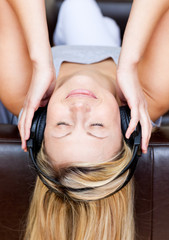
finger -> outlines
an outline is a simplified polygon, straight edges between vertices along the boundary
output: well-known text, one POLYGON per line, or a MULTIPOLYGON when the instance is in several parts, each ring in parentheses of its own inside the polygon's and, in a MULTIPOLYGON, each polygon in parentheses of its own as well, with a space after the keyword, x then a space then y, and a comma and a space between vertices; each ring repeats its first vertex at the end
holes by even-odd
POLYGON ((28 140, 30 136, 30 130, 32 122, 32 121, 34 114, 35 110, 32 108, 28 108, 26 112, 25 119, 24 129, 25 135, 25 140, 28 140))
POLYGON ((139 119, 139 113, 137 109, 138 108, 133 108, 135 109, 131 109, 131 118, 128 129, 127 130, 125 135, 127 139, 128 138, 129 138, 131 134, 132 134, 136 127, 138 123, 139 119))
POLYGON ((148 144, 151 136, 152 126, 151 121, 148 114, 149 113, 145 114, 144 115, 140 120, 142 132, 142 140, 141 145, 142 151, 143 153, 147 153, 148 144))
POLYGON ((26 112, 25 109, 23 109, 22 114, 19 121, 18 126, 19 131, 21 139, 22 145, 22 149, 25 149, 26 147, 25 135, 24 128, 25 116, 26 112))
POLYGON ((22 143, 22 148, 26 153, 27 151, 27 149, 26 140, 23 140, 22 143))

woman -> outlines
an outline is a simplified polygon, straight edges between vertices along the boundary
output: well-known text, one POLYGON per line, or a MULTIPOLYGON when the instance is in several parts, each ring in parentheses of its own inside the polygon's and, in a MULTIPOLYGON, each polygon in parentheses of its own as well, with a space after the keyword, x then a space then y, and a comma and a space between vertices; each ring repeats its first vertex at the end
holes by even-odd
MULTIPOLYGON (((120 99, 125 100, 116 82, 116 65, 112 58, 115 54, 112 48, 76 48, 70 49, 65 47, 67 55, 71 50, 71 55, 82 51, 83 55, 91 52, 99 55, 99 60, 89 64, 71 63, 64 57, 65 62, 61 63, 56 83, 53 76, 53 66, 50 61, 51 55, 44 55, 49 60, 47 66, 51 66, 52 71, 46 71, 46 64, 42 64, 43 76, 36 67, 36 57, 32 57, 36 53, 33 40, 29 45, 29 36, 28 31, 30 26, 24 25, 26 30, 25 37, 29 52, 27 59, 29 64, 23 63, 26 69, 33 69, 31 84, 29 89, 28 78, 24 77, 19 83, 21 93, 28 92, 22 116, 20 122, 20 130, 24 149, 26 148, 25 139, 29 138, 29 129, 34 111, 39 105, 40 100, 50 85, 47 96, 51 96, 48 106, 47 121, 44 144, 39 154, 38 163, 46 174, 57 178, 61 184, 57 186, 49 182, 53 191, 49 190, 38 178, 30 211, 25 239, 127 239, 134 239, 134 234, 132 184, 131 182, 124 188, 112 196, 108 196, 114 192, 122 185, 126 178, 128 173, 123 174, 120 178, 116 179, 118 174, 131 159, 131 152, 122 139, 119 112, 120 99), (36 88, 40 81, 37 77, 43 78, 47 76, 42 82, 40 90, 36 88), (86 191, 79 192, 74 189, 86 186, 86 191), (47 81, 46 86, 43 81, 47 81), (32 68, 30 63, 34 64, 32 68)), ((131 133, 139 118, 142 125, 143 133, 142 150, 146 151, 151 129, 143 95, 147 99, 150 116, 153 122, 169 109, 167 98, 169 91, 167 81, 169 72, 166 66, 167 60, 166 49, 158 52, 158 44, 167 39, 169 34, 166 30, 166 20, 169 14, 165 13, 163 17, 159 18, 158 26, 154 30, 152 34, 153 38, 147 43, 147 47, 142 56, 142 60, 138 64, 138 71, 141 87, 138 81, 134 82, 127 78, 129 84, 123 92, 131 108, 132 119, 127 136, 131 133), (160 80, 161 91, 157 91, 156 84, 160 80), (158 74, 163 72, 163 77, 161 81, 158 74), (151 68, 155 63, 158 68, 151 68), (130 97, 128 91, 130 85, 130 92, 130 97), (156 61, 158 58, 163 61, 156 61), (154 42, 157 37, 158 42, 154 42)), ((1 98, 8 108, 18 115, 24 99, 20 99, 17 91, 17 97, 12 95, 10 101, 1 92, 1 98), (16 107, 17 100, 19 103, 16 107)), ((80 0, 67 0, 62 11, 71 11, 73 4, 77 5, 80 0)), ((60 47, 53 50, 57 57, 56 63, 59 62, 59 57, 63 52, 64 48, 60 47)), ((84 1, 90 3, 89 6, 93 6, 94 1, 84 1)), ((124 60, 124 54, 121 58, 121 67, 124 60)), ((1 75, 5 80, 6 70, 1 75)), ((11 92, 6 86, 6 95, 11 92)), ((120 69, 117 74, 120 82, 120 69)), ((1 85, 5 86, 4 79, 1 85)), ((138 12, 136 7, 133 12, 138 12)), ((166 40, 166 48, 168 44, 166 40)))

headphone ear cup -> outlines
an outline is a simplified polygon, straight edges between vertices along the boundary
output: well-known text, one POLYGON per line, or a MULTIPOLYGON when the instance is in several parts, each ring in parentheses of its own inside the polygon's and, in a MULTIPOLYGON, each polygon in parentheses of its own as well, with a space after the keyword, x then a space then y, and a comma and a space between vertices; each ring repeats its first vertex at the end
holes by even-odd
POLYGON ((38 115, 39 115, 39 118, 37 124, 36 133, 35 137, 36 135, 36 147, 35 152, 38 153, 41 147, 44 136, 44 132, 46 124, 46 120, 47 108, 40 108, 38 115))
POLYGON ((134 143, 133 134, 132 134, 128 140, 125 136, 125 135, 129 125, 131 117, 130 114, 130 110, 128 106, 127 105, 125 106, 121 106, 120 109, 121 125, 122 133, 126 143, 131 147, 132 147, 134 143))
POLYGON ((35 113, 32 122, 32 124, 30 132, 30 138, 27 142, 27 145, 28 149, 31 148, 33 149, 33 152, 35 156, 36 156, 39 151, 40 150, 44 135, 44 131, 45 129, 46 123, 47 107, 40 107, 35 113))

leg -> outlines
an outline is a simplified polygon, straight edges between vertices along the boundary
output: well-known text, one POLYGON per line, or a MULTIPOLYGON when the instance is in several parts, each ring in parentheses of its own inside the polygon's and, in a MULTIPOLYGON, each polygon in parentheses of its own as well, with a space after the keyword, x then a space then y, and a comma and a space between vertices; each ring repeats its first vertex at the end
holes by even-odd
POLYGON ((158 24, 151 38, 143 57, 139 65, 139 78, 140 80, 147 99, 149 111, 152 120, 155 120, 169 110, 169 60, 168 62, 169 56, 169 30, 168 26, 169 22, 169 9, 162 18, 158 24))
POLYGON ((59 13, 58 22, 54 36, 54 40, 57 45, 92 45, 115 46, 120 46, 120 33, 119 28, 114 20, 107 17, 103 17, 103 16, 95 0, 65 0, 62 5, 59 13))
POLYGON ((12 112, 17 115, 22 107, 24 99, 28 89, 31 78, 32 72, 32 67, 27 48, 23 33, 20 25, 15 13, 7 1, 8 0, 1 0, 0 3, 0 63, 0 86, 1 84, 0 93, 0 99, 7 108, 12 112))

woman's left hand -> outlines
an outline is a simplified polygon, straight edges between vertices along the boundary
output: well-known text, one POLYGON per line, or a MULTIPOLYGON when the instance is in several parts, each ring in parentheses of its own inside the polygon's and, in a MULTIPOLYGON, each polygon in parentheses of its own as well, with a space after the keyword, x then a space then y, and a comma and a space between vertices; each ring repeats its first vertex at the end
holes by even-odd
POLYGON ((117 72, 117 77, 118 87, 117 91, 120 99, 122 103, 127 103, 131 111, 131 118, 129 126, 126 132, 126 138, 129 138, 132 133, 136 127, 139 121, 140 121, 141 126, 142 130, 142 139, 141 146, 143 153, 147 152, 148 145, 151 134, 152 126, 147 107, 147 103, 139 81, 137 69, 137 65, 132 68, 124 69, 118 69, 117 72))
POLYGON ((22 149, 27 152, 26 141, 29 139, 30 135, 30 130, 34 113, 39 107, 44 107, 48 102, 54 89, 55 85, 55 78, 56 78, 54 66, 48 68, 36 65, 34 65, 33 68, 33 73, 32 78, 28 92, 26 96, 20 120, 18 126, 22 142, 22 149))

